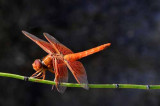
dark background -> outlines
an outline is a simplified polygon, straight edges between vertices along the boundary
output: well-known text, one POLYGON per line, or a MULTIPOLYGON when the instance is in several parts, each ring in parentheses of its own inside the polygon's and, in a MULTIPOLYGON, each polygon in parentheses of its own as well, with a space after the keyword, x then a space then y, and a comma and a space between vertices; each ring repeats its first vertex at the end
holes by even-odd
MULTIPOLYGON (((42 32, 48 32, 65 45, 75 52, 83 51, 108 42, 112 43, 111 47, 103 51, 79 60, 85 65, 89 83, 112 83, 141 84, 160 84, 160 60, 160 0, 92 0, 94 1, 86 0, 28 0, 0 0, 0 71, 5 72, 28 76, 32 75, 34 72, 31 65, 36 58, 41 58, 48 54, 45 52, 33 42, 21 33, 23 29, 43 39, 44 39, 42 32)), ((67 88, 66 92, 62 95, 56 91, 51 91, 51 85, 47 85, 36 83, 23 81, 15 79, 0 77, 0 106, 59 106, 63 105, 68 106, 95 106, 99 105, 104 106, 114 106, 118 105, 129 106, 156 106, 160 105, 160 90, 146 90, 124 89, 93 89, 87 90, 80 88, 67 88)), ((53 80, 55 76, 48 72, 47 75, 47 79, 53 80)), ((71 73, 69 74, 69 82, 76 82, 71 73)))

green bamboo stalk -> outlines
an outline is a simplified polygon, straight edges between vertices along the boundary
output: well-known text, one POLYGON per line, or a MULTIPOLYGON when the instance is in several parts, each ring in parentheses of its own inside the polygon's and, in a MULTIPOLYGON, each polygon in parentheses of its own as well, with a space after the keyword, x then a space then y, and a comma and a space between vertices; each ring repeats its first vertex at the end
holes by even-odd
MULTIPOLYGON (((127 89, 125 88, 130 89, 160 89, 160 85, 145 85, 129 84, 88 84, 89 88, 120 88, 127 89)), ((7 73, 0 72, 0 76, 5 77, 13 78, 21 80, 25 80, 33 82, 42 83, 44 84, 55 85, 55 82, 54 81, 46 80, 42 80, 30 77, 23 76, 15 74, 7 73)), ((74 83, 62 83, 59 85, 63 86, 70 87, 81 87, 80 84, 74 83)))

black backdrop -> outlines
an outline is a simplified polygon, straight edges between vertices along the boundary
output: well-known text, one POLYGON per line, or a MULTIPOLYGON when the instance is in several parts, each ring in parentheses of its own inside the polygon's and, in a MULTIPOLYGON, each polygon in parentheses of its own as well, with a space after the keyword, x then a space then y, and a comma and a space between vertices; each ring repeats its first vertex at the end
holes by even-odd
MULTIPOLYGON (((83 0, 39 0, 0 0, 0 66, 1 72, 5 72, 28 76, 34 73, 31 65, 35 58, 41 58, 47 54, 42 49, 21 33, 22 29, 32 33, 40 38, 44 39, 42 32, 48 32, 65 45, 75 52, 82 51, 108 42, 112 43, 111 47, 103 51, 80 60, 85 65, 89 83, 120 83, 143 84, 160 84, 160 70, 159 72, 160 64, 159 60, 160 58, 160 0, 95 0, 91 1, 83 0)), ((160 90, 144 90, 122 89, 91 89, 87 91, 81 88, 67 88, 66 92, 62 95, 55 91, 51 91, 51 85, 47 85, 29 82, 20 81, 15 79, 0 77, 0 106, 59 106, 63 105, 68 106, 72 105, 81 106, 95 106, 99 105, 106 106, 106 105, 113 106, 119 105, 128 106, 141 106, 160 105, 160 90)), ((53 80, 55 76, 48 72, 47 75, 47 79, 53 80)), ((69 74, 69 82, 76 82, 71 73, 69 74)))

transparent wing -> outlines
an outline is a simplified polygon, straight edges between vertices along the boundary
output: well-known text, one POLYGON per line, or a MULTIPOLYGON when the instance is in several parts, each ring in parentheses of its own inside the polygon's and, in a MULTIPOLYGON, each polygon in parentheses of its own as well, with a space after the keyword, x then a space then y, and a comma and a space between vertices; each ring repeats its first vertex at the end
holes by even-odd
POLYGON ((68 54, 73 53, 70 49, 65 46, 55 39, 54 37, 47 33, 43 33, 46 39, 51 43, 54 48, 58 48, 56 49, 64 55, 68 54))
POLYGON ((40 39, 37 37, 25 31, 23 31, 21 32, 25 35, 37 44, 45 51, 50 54, 55 53, 55 51, 51 44, 41 39, 40 39))
POLYGON ((53 65, 55 69, 55 77, 54 81, 56 82, 56 86, 57 90, 61 93, 64 93, 67 87, 63 86, 60 86, 59 84, 64 82, 65 83, 69 82, 68 81, 68 74, 67 65, 66 67, 65 63, 61 63, 63 62, 55 59, 53 59, 54 63, 53 65))
POLYGON ((88 87, 88 82, 86 72, 84 67, 82 63, 78 61, 75 61, 71 62, 65 62, 72 73, 79 84, 81 84, 82 87, 86 89, 90 89, 88 87))

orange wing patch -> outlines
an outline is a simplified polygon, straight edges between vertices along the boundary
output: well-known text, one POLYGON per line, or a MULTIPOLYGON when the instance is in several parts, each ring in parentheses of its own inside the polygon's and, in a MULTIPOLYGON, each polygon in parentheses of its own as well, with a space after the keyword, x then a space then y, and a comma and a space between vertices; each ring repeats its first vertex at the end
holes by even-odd
POLYGON ((40 39, 37 37, 25 31, 23 31, 21 32, 25 35, 37 44, 45 51, 50 54, 55 53, 55 51, 51 44, 41 39, 40 39))
POLYGON ((67 65, 70 70, 79 84, 81 84, 82 87, 86 89, 89 89, 88 84, 87 76, 86 73, 85 69, 82 63, 78 61, 73 61, 75 62, 66 62, 67 65))
POLYGON ((73 53, 72 51, 61 43, 52 36, 47 33, 44 33, 45 38, 53 45, 53 48, 55 46, 59 52, 60 52, 64 55, 68 54, 73 53))

